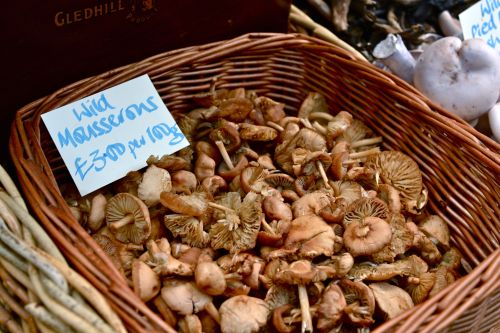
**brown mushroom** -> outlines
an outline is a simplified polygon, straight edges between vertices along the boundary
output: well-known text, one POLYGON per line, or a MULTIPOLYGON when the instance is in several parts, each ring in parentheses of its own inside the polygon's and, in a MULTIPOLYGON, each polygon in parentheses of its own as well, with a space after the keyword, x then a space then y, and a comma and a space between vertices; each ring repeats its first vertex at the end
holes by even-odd
POLYGON ((132 280, 134 292, 145 302, 147 302, 153 298, 159 293, 160 289, 160 281, 159 277, 148 265, 143 262, 139 260, 135 260, 132 264, 132 280))
POLYGON ((398 287, 385 282, 380 282, 378 283, 371 283, 369 286, 373 293, 376 303, 377 310, 381 313, 384 320, 388 320, 394 318, 401 313, 414 307, 412 299, 408 293, 402 289, 398 287))
POLYGON ((273 251, 268 258, 290 257, 295 258, 313 258, 321 255, 330 256, 333 254, 336 241, 338 242, 338 238, 331 227, 320 217, 315 215, 304 215, 293 220, 286 238, 283 248, 273 251))
POLYGON ((149 207, 157 204, 160 200, 160 193, 165 191, 168 192, 172 189, 172 185, 170 173, 166 170, 158 167, 154 165, 150 165, 146 170, 143 175, 142 179, 138 187, 138 197, 149 207))
POLYGON ((291 333, 295 331, 295 327, 289 323, 285 322, 284 316, 288 313, 294 308, 291 304, 285 304, 279 306, 273 309, 272 322, 274 327, 278 332, 279 333, 291 333))
POLYGON ((417 202, 422 194, 423 188, 422 175, 416 162, 410 157, 398 151, 385 151, 368 158, 365 164, 366 167, 376 170, 378 174, 378 182, 384 184, 388 184, 392 186, 400 192, 402 204, 406 210, 412 213, 417 213, 424 207, 417 207, 417 202))
POLYGON ((244 121, 253 108, 253 103, 248 99, 244 97, 233 97, 222 101, 217 105, 217 109, 211 114, 206 118, 209 120, 214 120, 219 118, 223 118, 229 120, 229 121, 240 122, 244 121))
POLYGON ((450 237, 450 233, 447 225, 445 221, 440 217, 436 215, 431 215, 418 224, 419 229, 434 243, 443 249, 447 250, 450 246, 449 243, 450 237))
POLYGON ((310 92, 304 100, 301 105, 297 115, 300 118, 308 118, 312 112, 321 112, 328 113, 328 106, 324 97, 324 96, 319 93, 315 92, 310 92))
POLYGON ((153 271, 161 276, 173 275, 182 276, 192 276, 194 271, 192 266, 176 259, 176 258, 171 255, 171 249, 170 244, 166 238, 163 238, 155 241, 151 240, 147 243, 149 258, 149 260, 145 262, 153 266, 154 266, 153 271))
MULTIPOLYGON (((242 171, 248 164, 248 159, 242 154, 233 154, 230 158, 228 154, 222 154, 224 162, 218 165, 217 172, 218 174, 227 181, 231 180, 240 175, 242 171)), ((220 141, 217 145, 221 147, 220 141)))
POLYGON ((183 315, 188 315, 196 313, 213 306, 212 299, 210 296, 204 293, 197 288, 194 282, 179 280, 168 280, 164 281, 164 285, 161 290, 161 296, 163 300, 173 311, 183 315))
POLYGON ((255 245, 262 218, 261 196, 253 192, 247 193, 242 202, 238 192, 230 192, 224 197, 229 198, 229 205, 211 203, 209 205, 216 210, 216 218, 217 222, 211 226, 209 233, 211 240, 211 244, 212 248, 217 249, 223 248, 232 252, 232 253, 253 248, 255 245))
POLYGON ((340 325, 344 313, 344 309, 347 305, 344 295, 340 287, 336 284, 332 282, 326 288, 323 293, 319 302, 314 305, 317 309, 316 314, 318 318, 317 321, 317 329, 321 332, 329 332, 340 325))
POLYGON ((270 313, 268 306, 262 299, 242 295, 232 297, 224 301, 220 307, 221 325, 221 333, 254 333, 259 331, 267 322, 268 317, 270 313))
POLYGON ((330 185, 336 198, 340 198, 344 199, 347 205, 349 205, 358 199, 362 198, 362 187, 358 183, 350 181, 329 181, 330 185))
POLYGON ((299 199, 293 202, 292 206, 293 216, 296 218, 306 215, 317 214, 325 207, 330 206, 335 200, 331 193, 327 191, 316 191, 304 195, 299 199))
POLYGON ((202 154, 202 153, 205 154, 216 162, 216 164, 220 163, 220 162, 222 158, 218 149, 218 148, 209 142, 200 140, 195 143, 195 151, 198 156, 202 154))
POLYGON ((266 216, 267 217, 272 220, 282 220, 291 221, 293 218, 292 211, 289 205, 285 203, 277 197, 273 196, 269 196, 264 198, 262 204, 263 210, 266 216))
POLYGON ((130 242, 136 244, 142 244, 147 240, 151 232, 151 228, 149 212, 147 207, 139 198, 127 193, 119 193, 109 200, 106 207, 106 221, 109 229, 119 241, 126 243, 130 242))
POLYGON ((417 276, 411 276, 407 278, 405 285, 405 289, 410 295, 415 305, 423 302, 428 298, 429 294, 433 287, 436 280, 436 274, 433 272, 425 272, 417 276))
POLYGON ((345 247, 353 256, 370 255, 382 249, 391 241, 392 233, 391 228, 387 222, 377 217, 369 216, 358 222, 351 223, 346 226, 343 237, 345 247))
POLYGON ((210 157, 206 154, 204 153, 200 153, 197 158, 195 164, 194 172, 198 180, 202 181, 206 178, 214 176, 215 174, 216 163, 215 160, 210 157))
POLYGON ((246 166, 242 171, 240 175, 240 180, 241 188, 247 193, 251 191, 257 193, 261 193, 270 187, 268 183, 265 181, 265 177, 269 174, 269 171, 259 166, 246 166))
POLYGON ((209 195, 205 192, 195 192, 189 195, 181 195, 169 192, 162 192, 160 195, 160 203, 165 207, 171 210, 176 213, 196 217, 202 216, 207 212, 209 195))
POLYGON ((331 143, 338 137, 344 133, 346 129, 350 126, 353 119, 352 115, 348 112, 344 111, 341 111, 332 118, 328 123, 326 130, 326 136, 327 140, 331 143))
POLYGON ((298 285, 298 290, 299 300, 301 311, 302 325, 301 332, 313 332, 312 320, 308 295, 307 292, 306 285, 312 282, 321 281, 326 279, 327 275, 313 266, 309 260, 300 260, 299 261, 295 261, 288 266, 277 272, 275 276, 275 282, 282 283, 289 285, 298 285))
POLYGON ((373 315, 375 310, 375 299, 372 291, 368 286, 361 282, 354 282, 343 278, 339 283, 344 295, 347 305, 344 310, 350 322, 357 326, 367 327, 374 323, 373 315))
POLYGON ((196 176, 193 172, 184 170, 180 170, 175 172, 171 175, 172 188, 172 192, 176 193, 189 194, 193 193, 198 183, 196 176))
POLYGON ((375 262, 379 263, 382 262, 393 262, 396 257, 403 254, 410 249, 413 243, 413 233, 407 226, 405 222, 405 218, 400 214, 390 214, 387 220, 390 226, 392 235, 390 242, 383 248, 379 251, 371 255, 371 259, 375 262))
POLYGON ((285 104, 277 102, 269 98, 264 96, 259 97, 255 98, 254 102, 256 106, 262 113, 264 117, 265 121, 269 121, 277 123, 283 119, 286 115, 284 110, 285 104))
POLYGON ((333 278, 339 279, 345 277, 352 268, 354 264, 354 259, 352 255, 347 252, 342 253, 336 256, 331 256, 330 258, 320 262, 316 265, 319 267, 328 267, 333 270, 334 273, 330 275, 333 278))
POLYGON ((258 141, 262 142, 274 140, 278 135, 278 131, 273 128, 268 126, 256 125, 245 123, 241 123, 239 127, 239 134, 241 139, 251 141, 258 141))
POLYGON ((107 200, 105 196, 101 193, 94 195, 91 201, 90 209, 87 220, 87 226, 93 233, 100 229, 104 222, 105 218, 107 200))
POLYGON ((450 270, 456 270, 460 268, 461 262, 462 257, 459 251, 455 247, 451 247, 443 256, 439 266, 444 266, 448 268, 450 270))
POLYGON ((149 165, 147 166, 154 165, 159 168, 164 169, 170 172, 174 172, 180 170, 190 170, 191 167, 190 162, 185 159, 175 155, 164 155, 160 158, 152 155, 148 158, 146 162, 149 165))
POLYGON ((191 246, 201 247, 202 248, 208 245, 210 238, 207 232, 204 231, 204 225, 203 220, 200 216, 200 219, 188 215, 176 214, 167 214, 164 218, 164 222, 166 227, 171 231, 174 237, 180 237, 183 242, 191 246))
POLYGON ((179 333, 202 333, 202 324, 198 316, 194 314, 190 314, 192 315, 187 315, 180 319, 178 323, 179 327, 179 333))
POLYGON ((221 177, 217 175, 216 175, 204 178, 201 184, 204 190, 208 193, 209 193, 213 196, 217 194, 221 191, 227 189, 227 184, 225 180, 221 177))
POLYGON ((114 193, 129 193, 137 197, 137 192, 138 186, 142 178, 142 172, 136 171, 131 171, 126 174, 126 176, 112 183, 111 187, 113 188, 114 193))
POLYGON ((126 244, 116 241, 110 231, 105 227, 99 231, 99 233, 93 235, 92 237, 96 242, 111 259, 113 263, 124 275, 128 275, 130 271, 133 261, 137 256, 136 251, 143 251, 143 245, 129 244, 131 243, 126 244))
POLYGON ((389 264, 385 263, 376 265, 371 263, 365 263, 355 264, 348 273, 348 278, 355 280, 385 281, 397 276, 418 276, 428 271, 428 266, 426 262, 416 255, 410 255, 409 257, 395 261, 394 263, 389 264))
POLYGON ((194 274, 195 281, 198 288, 207 294, 213 296, 222 295, 226 287, 226 282, 223 271, 213 260, 208 250, 203 250, 198 260, 194 274))
POLYGON ((378 197, 382 199, 387 205, 389 212, 395 214, 399 214, 401 210, 401 202, 400 198, 399 191, 392 186, 387 184, 379 184, 378 189, 378 197))
POLYGON ((348 207, 343 221, 344 227, 354 222, 359 222, 363 219, 367 217, 376 217, 385 220, 388 215, 388 210, 387 206, 383 200, 376 198, 369 198, 363 197, 352 202, 348 207))
POLYGON ((412 242, 413 247, 417 249, 424 260, 431 264, 435 264, 442 260, 442 255, 436 245, 412 222, 407 222, 406 225, 413 233, 413 244, 412 242))

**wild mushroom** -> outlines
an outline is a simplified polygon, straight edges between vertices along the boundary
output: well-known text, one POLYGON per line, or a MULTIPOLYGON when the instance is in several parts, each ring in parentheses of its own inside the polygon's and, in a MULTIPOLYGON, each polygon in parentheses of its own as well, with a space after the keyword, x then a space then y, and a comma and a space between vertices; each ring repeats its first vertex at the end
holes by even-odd
POLYGON ((213 261, 211 256, 208 250, 203 250, 198 260, 194 274, 195 281, 198 288, 207 294, 213 296, 222 295, 226 287, 226 282, 223 270, 213 261))
POLYGON ((181 195, 169 192, 162 192, 160 195, 160 203, 165 207, 171 210, 176 213, 195 217, 199 217, 203 215, 207 212, 208 206, 208 201, 209 195, 205 192, 195 192, 189 195, 181 195))
POLYGON ((412 231, 413 235, 413 241, 412 246, 418 250, 419 250, 420 254, 424 260, 431 264, 436 264, 442 259, 442 255, 436 245, 412 222, 407 222, 406 225, 408 229, 412 231))
POLYGON ((380 218, 370 216, 365 218, 358 222, 351 223, 346 226, 343 237, 345 248, 354 256, 368 255, 372 254, 380 250, 390 242, 392 237, 392 232, 389 224, 380 218))
POLYGON ((160 289, 160 281, 159 277, 148 265, 143 262, 139 260, 135 260, 132 264, 132 280, 134 292, 145 302, 147 302, 153 298, 159 293, 160 289))
POLYGON ((143 245, 129 244, 131 243, 126 244, 116 241, 112 234, 107 228, 103 228, 98 233, 93 235, 92 237, 96 242, 111 259, 116 268, 117 268, 126 276, 130 271, 132 264, 133 260, 137 257, 137 251, 143 251, 143 245))
POLYGON ((328 113, 328 107, 325 97, 319 93, 315 92, 310 92, 307 96, 302 103, 298 112, 297 117, 302 118, 308 118, 311 112, 323 112, 328 113))
POLYGON ((436 280, 436 274, 433 272, 425 272, 418 276, 411 276, 406 279, 405 284, 405 289, 410 295, 415 305, 423 302, 428 298, 429 294, 433 287, 436 280))
POLYGON ((338 284, 331 282, 326 288, 322 294, 320 301, 315 304, 317 320, 317 327, 320 332, 329 332, 340 325, 344 313, 344 309, 347 305, 342 289, 340 288, 338 284))
POLYGON ((198 180, 202 181, 206 178, 211 177, 215 175, 216 162, 210 157, 206 154, 204 153, 200 153, 202 154, 198 154, 198 158, 196 159, 194 171, 195 175, 198 180))
POLYGON ((212 248, 217 249, 223 248, 234 253, 244 250, 253 248, 255 245, 262 218, 261 196, 253 192, 247 193, 242 202, 238 192, 228 192, 225 197, 227 200, 221 202, 221 204, 211 203, 209 205, 216 210, 216 216, 217 222, 211 226, 209 233, 211 240, 212 248))
POLYGON ((198 316, 194 314, 190 314, 192 315, 187 315, 180 319, 178 323, 180 331, 178 332, 183 333, 202 333, 202 324, 198 316))
POLYGON ((377 196, 386 202, 389 211, 394 214, 398 214, 401 210, 401 202, 400 198, 399 191, 392 186, 387 184, 379 184, 377 190, 378 192, 377 196))
POLYGON ((181 276, 193 276, 193 266, 190 265, 178 260, 171 255, 171 249, 170 244, 166 238, 163 238, 155 241, 151 240, 147 242, 148 252, 148 256, 145 262, 149 265, 154 266, 153 271, 160 276, 174 275, 181 276))
POLYGON ((262 203, 262 207, 265 214, 269 219, 274 220, 281 220, 290 221, 294 218, 290 206, 277 197, 273 196, 268 196, 263 199, 262 203))
POLYGON ((354 201, 348 206, 344 219, 343 224, 345 228, 350 224, 354 222, 358 222, 367 217, 376 217, 384 220, 388 217, 388 212, 387 205, 381 200, 377 198, 361 198, 354 201))
POLYGON ((174 172, 180 170, 190 170, 191 166, 189 161, 185 160, 185 159, 175 155, 164 155, 160 158, 153 155, 148 158, 146 162, 149 165, 147 166, 154 165, 159 168, 164 169, 170 172, 174 172))
POLYGON ((349 205, 358 199, 362 198, 362 187, 358 183, 350 181, 329 181, 330 185, 336 198, 340 198, 344 199, 346 204, 349 205))
POLYGON ((239 97, 229 98, 220 102, 214 112, 207 116, 207 120, 213 120, 221 118, 236 122, 240 122, 244 121, 253 108, 253 103, 248 99, 244 97, 239 97))
POLYGON ((269 171, 259 166, 246 166, 242 171, 240 175, 240 180, 241 188, 247 193, 251 191, 260 194, 269 188, 269 183, 265 182, 265 178, 269 173, 269 171))
POLYGON ((384 151, 376 155, 370 156, 364 166, 376 170, 378 176, 377 181, 382 184, 389 184, 399 191, 403 208, 411 213, 419 213, 423 207, 419 205, 424 187, 423 189, 422 175, 416 162, 410 157, 398 151, 384 151))
POLYGON ((202 216, 199 219, 188 215, 176 214, 166 214, 164 217, 164 221, 165 225, 172 233, 174 237, 181 237, 181 241, 191 246, 201 247, 202 248, 209 244, 210 238, 207 232, 204 231, 204 225, 202 216))
POLYGON ((189 315, 197 313, 205 309, 216 321, 220 321, 219 311, 215 307, 212 302, 212 297, 204 293, 197 288, 194 282, 179 280, 176 279, 172 280, 165 280, 164 285, 161 290, 161 296, 164 302, 174 311, 182 315, 189 315))
POLYGON ((260 275, 264 269, 264 262, 262 258, 248 253, 239 253, 233 255, 231 254, 223 256, 217 259, 217 263, 225 273, 225 278, 229 280, 234 279, 238 279, 253 289, 258 290, 260 285, 259 280, 260 275))
POLYGON ((348 252, 343 253, 335 256, 331 256, 330 258, 320 262, 316 265, 319 267, 328 267, 333 269, 334 273, 330 276, 337 279, 344 278, 352 268, 354 264, 354 259, 352 255, 348 252))
POLYGON ((239 127, 239 134, 241 139, 251 141, 257 141, 261 142, 270 141, 274 140, 278 135, 278 131, 273 128, 268 126, 256 125, 245 123, 241 123, 239 127))
POLYGON ((462 28, 459 20, 452 16, 448 10, 444 10, 439 14, 438 19, 438 24, 444 36, 452 36, 457 37, 463 39, 462 28))
POLYGON ((403 254, 413 246, 413 240, 414 236, 412 231, 408 228, 405 222, 405 218, 399 214, 392 214, 388 217, 387 221, 391 229, 392 236, 390 242, 379 251, 371 255, 371 260, 377 263, 386 262, 393 262, 396 257, 403 254))
POLYGON ((493 136, 496 140, 498 142, 500 142, 500 103, 496 103, 489 111, 488 114, 488 118, 490 126, 493 136))
POLYGON ((283 247, 272 252, 268 258, 290 257, 295 258, 314 258, 322 255, 331 256, 334 251, 335 243, 339 241, 333 230, 321 217, 314 215, 303 215, 293 220, 292 222, 283 247))
POLYGON ((106 221, 109 229, 120 242, 128 243, 141 244, 147 240, 150 234, 151 230, 149 211, 147 207, 139 198, 127 193, 119 193, 109 200, 106 207, 106 221))
POLYGON ((253 297, 241 295, 232 297, 223 302, 219 310, 221 318, 221 333, 254 333, 259 331, 267 322, 268 317, 270 313, 268 306, 264 300, 253 297))
POLYGON ((283 119, 286 115, 284 110, 285 104, 277 102, 269 98, 264 96, 260 96, 255 99, 254 103, 258 109, 262 112, 265 122, 269 121, 272 122, 277 123, 283 119))
POLYGON ((164 191, 168 192, 172 189, 172 185, 170 173, 166 169, 159 168, 154 165, 150 165, 146 170, 143 175, 142 180, 138 187, 138 197, 149 207, 157 204, 160 200, 160 193, 164 191))
POLYGON ((406 47, 400 35, 388 34, 385 39, 375 46, 373 53, 374 57, 381 60, 385 65, 389 67, 390 71, 402 79, 411 84, 413 83, 413 79, 416 62, 414 58, 406 47))
POLYGON ((358 281, 364 280, 377 281, 385 281, 397 276, 418 276, 428 271, 428 266, 426 262, 416 255, 410 255, 409 257, 395 261, 394 263, 388 264, 387 263, 376 265, 369 263, 365 263, 355 264, 347 274, 348 278, 358 281))
POLYGON ((204 190, 208 193, 209 193, 213 196, 220 192, 220 191, 228 189, 227 188, 227 184, 225 180, 221 177, 217 175, 215 175, 208 177, 204 178, 201 184, 204 190))
MULTIPOLYGON (((240 175, 242 171, 249 163, 247 159, 244 154, 233 154, 231 157, 227 154, 222 154, 224 162, 220 163, 217 169, 217 173, 223 178, 227 181, 229 181, 235 178, 240 175)), ((216 142, 218 147, 223 151, 223 146, 220 141, 216 142)))
POLYGON ((401 313, 414 307, 412 299, 408 293, 402 289, 398 287, 385 282, 380 282, 378 283, 372 283, 368 285, 373 292, 376 303, 376 306, 382 315, 385 321, 386 320, 392 319, 401 313))
POLYGON ((459 38, 449 36, 436 41, 427 47, 418 60, 415 68, 414 83, 419 90, 437 104, 467 121, 471 122, 490 110, 500 97, 500 92, 498 88, 500 84, 500 55, 482 39, 469 39, 462 42, 459 38))
POLYGON ((218 148, 209 142, 200 140, 195 143, 195 151, 198 156, 202 154, 202 153, 207 155, 208 156, 216 162, 216 164, 219 164, 222 158, 218 149, 218 148))
POLYGON ((372 291, 368 286, 361 282, 354 282, 343 278, 339 283, 344 295, 347 305, 344 309, 344 313, 346 313, 350 322, 357 326, 366 327, 370 326, 374 321, 373 316, 375 309, 375 299, 372 291))
POLYGON ((434 243, 445 250, 449 249, 450 232, 446 223, 443 219, 436 215, 430 215, 418 225, 419 229, 434 243))
POLYGON ((93 233, 100 229, 105 220, 105 216, 107 200, 105 196, 101 192, 92 198, 91 203, 89 214, 87 220, 87 225, 93 233))
POLYGON ((313 330, 309 300, 306 287, 308 283, 324 280, 328 277, 313 266, 310 261, 304 260, 300 260, 292 263, 288 266, 277 272, 275 278, 276 282, 291 285, 297 285, 298 289, 299 301, 301 310, 302 324, 301 332, 312 332, 313 330))
POLYGON ((177 193, 190 194, 194 191, 197 185, 197 180, 196 176, 193 172, 184 170, 180 170, 175 172, 171 174, 172 192, 177 193))
POLYGON ((137 192, 138 186, 142 178, 142 172, 136 171, 131 171, 126 174, 126 176, 112 183, 111 187, 115 193, 129 193, 137 197, 137 192))
POLYGON ((314 214, 318 214, 323 208, 332 204, 335 200, 333 196, 329 192, 325 191, 317 191, 310 193, 306 194, 299 199, 293 202, 292 206, 293 216, 296 218, 306 215, 314 214))

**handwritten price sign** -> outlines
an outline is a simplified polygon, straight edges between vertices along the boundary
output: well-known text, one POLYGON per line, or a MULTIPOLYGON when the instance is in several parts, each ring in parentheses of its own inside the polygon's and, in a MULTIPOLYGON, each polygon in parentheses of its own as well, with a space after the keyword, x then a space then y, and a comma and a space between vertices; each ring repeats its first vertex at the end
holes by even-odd
POLYGON ((144 75, 44 114, 42 118, 81 195, 87 194, 125 176, 128 172, 145 167, 147 158, 151 155, 161 156, 174 153, 190 144, 178 127, 148 76, 144 75))
POLYGON ((500 53, 500 0, 483 0, 470 7, 459 15, 460 23, 461 23, 464 36, 464 39, 477 38, 483 39, 489 45, 500 53))

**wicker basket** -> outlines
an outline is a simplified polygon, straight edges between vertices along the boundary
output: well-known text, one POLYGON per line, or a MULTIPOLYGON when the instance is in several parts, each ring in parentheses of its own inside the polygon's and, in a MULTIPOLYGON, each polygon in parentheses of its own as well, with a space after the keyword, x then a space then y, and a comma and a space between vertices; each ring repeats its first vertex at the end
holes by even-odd
POLYGON ((315 38, 292 34, 248 34, 232 40, 168 52, 70 85, 19 110, 12 128, 10 150, 22 188, 35 214, 72 265, 106 296, 131 331, 174 331, 134 295, 106 256, 72 216, 59 190, 61 185, 72 181, 40 118, 42 113, 146 73, 150 76, 172 114, 188 112, 193 107, 191 95, 208 90, 217 76, 217 88, 245 87, 287 104, 289 113, 295 112, 308 91, 318 91, 325 95, 332 111, 349 110, 384 138, 384 148, 402 151, 416 160, 424 174, 424 180, 430 194, 429 211, 440 216, 451 226, 453 244, 464 254, 464 266, 470 268, 469 273, 433 298, 379 327, 375 332, 437 332, 444 329, 454 332, 467 332, 472 326, 475 332, 483 332, 493 328, 500 312, 500 296, 499 203, 500 145, 479 133, 455 116, 435 106, 412 87, 395 77, 382 72, 364 61, 357 60, 347 51, 315 38))

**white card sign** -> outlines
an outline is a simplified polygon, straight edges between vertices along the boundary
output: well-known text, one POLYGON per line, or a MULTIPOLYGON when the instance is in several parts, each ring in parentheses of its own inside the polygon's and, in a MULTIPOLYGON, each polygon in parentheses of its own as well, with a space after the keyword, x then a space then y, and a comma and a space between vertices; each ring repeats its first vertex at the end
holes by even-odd
POLYGON ((151 155, 161 156, 174 153, 190 144, 182 133, 147 75, 144 75, 41 115, 43 120, 81 195, 87 194, 125 176, 128 172, 145 167, 147 158, 151 155))
POLYGON ((459 15, 459 19, 463 30, 464 39, 477 38, 483 39, 489 45, 500 53, 500 0, 482 0, 470 7, 459 15))

